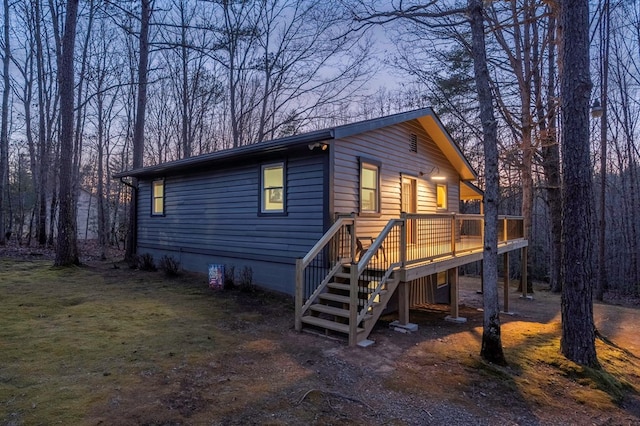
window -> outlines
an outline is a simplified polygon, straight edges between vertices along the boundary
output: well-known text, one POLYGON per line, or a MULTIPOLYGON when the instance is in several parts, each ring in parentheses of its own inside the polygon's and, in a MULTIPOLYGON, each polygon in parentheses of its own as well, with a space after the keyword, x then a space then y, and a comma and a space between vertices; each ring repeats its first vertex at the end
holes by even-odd
POLYGON ((360 162, 360 213, 380 213, 379 198, 379 165, 368 162, 360 162))
POLYGON ((157 215, 159 216, 164 215, 164 200, 165 196, 164 185, 164 180, 154 180, 152 183, 152 215, 157 215))
POLYGON ((448 283, 448 271, 441 271, 436 274, 436 279, 437 287, 439 288, 447 285, 448 283))
POLYGON ((445 184, 437 184, 436 187, 436 208, 440 210, 446 210, 447 208, 447 185, 445 184))
POLYGON ((266 213, 283 213, 285 204, 284 167, 284 163, 275 163, 277 164, 262 165, 261 186, 262 184, 261 197, 261 212, 266 213))

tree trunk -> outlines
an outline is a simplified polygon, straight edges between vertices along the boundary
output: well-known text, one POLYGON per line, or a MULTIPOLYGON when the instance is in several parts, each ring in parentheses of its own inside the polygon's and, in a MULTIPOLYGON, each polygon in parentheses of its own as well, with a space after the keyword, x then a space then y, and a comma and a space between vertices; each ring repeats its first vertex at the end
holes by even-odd
MULTIPOLYGON (((144 144, 144 133, 147 90, 149 45, 148 41, 149 33, 149 25, 151 13, 151 0, 141 0, 141 19, 139 39, 139 58, 138 77, 137 100, 136 115, 133 142, 133 169, 141 168, 143 164, 144 144)), ((138 206, 137 191, 137 179, 134 178, 132 184, 132 191, 130 205, 129 227, 125 257, 128 260, 132 260, 136 252, 137 238, 137 210, 138 206)))
POLYGON ((38 92, 38 117, 39 121, 38 126, 38 156, 39 164, 37 170, 37 181, 36 188, 38 192, 37 196, 36 219, 36 234, 39 246, 45 246, 47 242, 46 222, 47 210, 47 202, 46 197, 49 175, 49 157, 50 149, 46 129, 47 114, 49 113, 46 100, 45 86, 45 64, 44 51, 42 43, 41 26, 42 7, 39 0, 34 0, 35 18, 35 34, 38 92))
POLYGON ((589 73, 589 8, 587 0, 572 0, 560 2, 560 14, 563 31, 561 58, 561 81, 563 189, 563 241, 562 274, 563 282, 561 307, 562 323, 561 351, 570 360, 580 364, 595 367, 599 365, 596 354, 592 296, 594 280, 591 251, 593 195, 590 158, 589 117, 591 83, 589 73))
POLYGON ((600 118, 600 140, 601 144, 600 161, 600 173, 601 177, 600 184, 599 215, 598 242, 598 280, 596 290, 596 299, 603 302, 604 294, 608 286, 607 280, 606 259, 606 199, 607 163, 607 103, 609 56, 609 25, 610 21, 609 4, 609 0, 605 0, 603 8, 600 30, 600 41, 601 45, 600 50, 601 59, 600 63, 601 71, 601 88, 600 95, 601 99, 602 115, 600 118))
POLYGON ((73 159, 74 137, 73 133, 74 101, 74 52, 78 6, 79 0, 68 0, 67 4, 61 56, 58 73, 59 82, 61 127, 60 134, 60 199, 55 262, 55 266, 67 266, 79 263, 76 242, 76 211, 74 207, 73 180, 73 159))
POLYGON ((468 4, 469 8, 472 39, 471 47, 474 66, 475 79, 480 107, 480 116, 483 130, 486 184, 484 205, 485 209, 483 265, 483 298, 484 316, 481 355, 485 360, 501 365, 506 364, 501 341, 501 333, 497 285, 498 275, 497 264, 497 235, 499 188, 497 134, 497 123, 494 116, 493 105, 493 98, 491 92, 486 57, 482 0, 469 0, 468 4))
POLYGON ((3 33, 4 39, 3 66, 3 86, 0 139, 0 245, 4 245, 6 241, 5 214, 5 199, 8 192, 8 151, 9 147, 8 138, 8 116, 9 104, 10 82, 9 67, 11 51, 10 52, 9 13, 9 5, 8 0, 4 0, 3 4, 4 14, 4 29, 3 33))
POLYGON ((546 88, 546 109, 543 104, 542 99, 543 86, 542 81, 542 69, 537 70, 535 82, 537 97, 538 120, 542 143, 541 150, 542 164, 546 182, 547 201, 549 210, 548 219, 550 223, 550 241, 551 245, 549 260, 549 286, 550 290, 557 293, 561 292, 561 261, 562 245, 561 241, 562 225, 562 204, 560 170, 560 152, 557 135, 556 90, 556 58, 555 51, 556 41, 555 36, 557 11, 549 7, 548 19, 549 37, 548 43, 549 47, 548 54, 548 80, 546 88))

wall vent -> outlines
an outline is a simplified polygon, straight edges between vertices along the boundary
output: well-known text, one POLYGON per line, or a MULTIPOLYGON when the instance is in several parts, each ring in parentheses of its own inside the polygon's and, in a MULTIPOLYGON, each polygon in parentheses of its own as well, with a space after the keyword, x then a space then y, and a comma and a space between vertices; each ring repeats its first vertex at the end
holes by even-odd
POLYGON ((410 151, 413 152, 417 153, 417 135, 413 134, 411 134, 410 143, 410 151))

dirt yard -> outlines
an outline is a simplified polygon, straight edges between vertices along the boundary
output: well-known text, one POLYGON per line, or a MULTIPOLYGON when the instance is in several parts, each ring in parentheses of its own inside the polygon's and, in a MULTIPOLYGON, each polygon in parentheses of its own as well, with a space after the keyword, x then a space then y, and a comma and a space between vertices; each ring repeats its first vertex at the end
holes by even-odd
POLYGON ((559 356, 559 296, 537 289, 533 300, 519 299, 514 286, 511 291, 511 315, 502 315, 502 336, 509 367, 499 367, 485 363, 478 357, 482 327, 481 296, 477 294, 479 280, 463 277, 461 293, 463 324, 445 322, 447 306, 426 306, 411 312, 411 320, 420 326, 416 333, 404 334, 388 328, 393 315, 380 320, 371 337, 377 343, 369 348, 348 348, 345 343, 294 331, 292 300, 263 292, 210 291, 203 276, 187 274, 177 278, 165 278, 162 273, 131 270, 123 263, 91 261, 81 268, 53 269, 49 260, 32 260, 27 252, 21 260, 0 258, 0 346, 3 356, 0 365, 0 424, 173 425, 323 424, 402 425, 640 425, 640 334, 636 331, 640 316, 638 308, 596 304, 595 308, 598 331, 607 339, 598 341, 598 351, 603 370, 583 369, 559 356))

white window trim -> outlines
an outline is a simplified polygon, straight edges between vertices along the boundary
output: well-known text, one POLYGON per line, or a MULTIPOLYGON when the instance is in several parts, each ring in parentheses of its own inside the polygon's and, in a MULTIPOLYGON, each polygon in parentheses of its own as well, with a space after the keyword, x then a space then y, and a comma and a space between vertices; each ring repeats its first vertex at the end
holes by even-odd
POLYGON ((165 204, 166 194, 165 179, 154 179, 151 184, 151 216, 165 216, 165 204), (162 197, 156 197, 155 190, 156 184, 160 184, 162 187, 162 197), (156 211, 156 200, 162 199, 162 207, 161 211, 156 211))
POLYGON ((359 177, 359 209, 361 214, 370 215, 376 215, 380 214, 381 210, 380 202, 381 200, 381 196, 380 192, 381 186, 380 164, 378 162, 362 159, 360 160, 359 177), (363 199, 363 189, 374 190, 375 192, 376 208, 373 210, 364 210, 362 201, 363 199), (376 174, 376 188, 363 188, 362 179, 362 173, 364 169, 374 170, 375 168, 376 174))
POLYGON ((439 211, 444 211, 448 209, 448 196, 449 196, 447 183, 436 183, 436 209, 439 211), (445 197, 444 200, 444 206, 442 206, 442 207, 438 205, 438 190, 440 187, 444 188, 445 197))
POLYGON ((286 209, 286 165, 284 161, 279 162, 264 164, 261 166, 260 177, 260 213, 265 214, 283 214, 286 209), (265 187, 265 178, 264 174, 266 169, 275 168, 278 167, 282 168, 282 187, 265 187), (281 188, 282 205, 282 209, 267 209, 265 201, 266 189, 277 189, 281 188))

